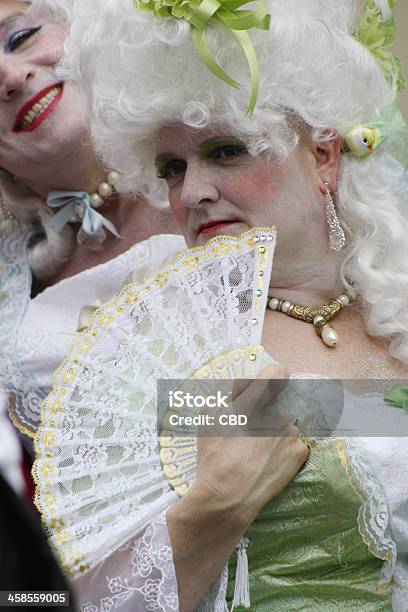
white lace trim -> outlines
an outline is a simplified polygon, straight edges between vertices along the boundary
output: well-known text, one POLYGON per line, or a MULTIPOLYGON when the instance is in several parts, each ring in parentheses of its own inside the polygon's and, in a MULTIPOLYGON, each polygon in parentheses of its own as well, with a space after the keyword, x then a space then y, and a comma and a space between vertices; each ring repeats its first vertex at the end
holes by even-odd
MULTIPOLYGON (((390 534, 389 521, 389 514, 383 492, 371 464, 364 451, 358 444, 358 439, 350 439, 338 438, 337 441, 344 444, 346 452, 341 459, 350 479, 352 486, 362 502, 359 510, 358 523, 360 534, 372 554, 376 557, 384 560, 379 583, 380 588, 387 586, 392 582, 395 570, 395 580, 393 584, 393 612, 408 612, 408 562, 405 569, 401 568, 396 570, 397 547, 390 534)), ((216 582, 212 585, 203 598, 196 612, 228 612, 226 593, 228 581, 228 567, 226 566, 216 582)), ((333 443, 333 438, 325 440, 320 440, 320 443, 333 443)))
POLYGON ((359 445, 358 439, 349 438, 344 440, 347 450, 347 456, 349 463, 346 468, 350 478, 358 487, 356 491, 359 495, 363 495, 358 518, 359 531, 370 551, 376 557, 384 560, 380 581, 381 586, 387 585, 392 581, 397 555, 397 546, 391 536, 389 522, 389 514, 384 493, 367 455, 359 445))

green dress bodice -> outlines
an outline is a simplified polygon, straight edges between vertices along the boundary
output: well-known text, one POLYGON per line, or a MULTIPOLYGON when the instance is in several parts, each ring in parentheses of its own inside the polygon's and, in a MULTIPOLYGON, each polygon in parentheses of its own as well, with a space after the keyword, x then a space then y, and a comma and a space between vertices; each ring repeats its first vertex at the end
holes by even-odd
MULTIPOLYGON (((388 553, 372 552, 373 548, 359 525, 358 517, 364 495, 356 483, 351 481, 346 465, 347 455, 341 440, 318 442, 311 450, 309 459, 298 475, 282 493, 267 504, 245 534, 249 541, 247 552, 248 557, 251 610, 266 612, 322 611, 327 612, 345 610, 392 611, 390 585, 379 587, 381 570, 388 553)), ((230 606, 233 598, 237 555, 233 555, 229 564, 229 579, 227 597, 230 606)), ((240 607, 233 610, 244 610, 240 607)))

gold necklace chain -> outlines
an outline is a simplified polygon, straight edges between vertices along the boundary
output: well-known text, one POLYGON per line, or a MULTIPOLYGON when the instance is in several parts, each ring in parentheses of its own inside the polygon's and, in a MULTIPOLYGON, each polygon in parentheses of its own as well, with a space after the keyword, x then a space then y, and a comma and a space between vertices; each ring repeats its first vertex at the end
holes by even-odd
POLYGON ((348 294, 343 294, 326 304, 315 306, 307 306, 290 302, 290 301, 270 296, 267 305, 270 310, 283 313, 293 318, 309 323, 313 324, 318 335, 327 347, 334 348, 338 342, 338 334, 329 323, 343 308, 353 303, 353 298, 348 294))

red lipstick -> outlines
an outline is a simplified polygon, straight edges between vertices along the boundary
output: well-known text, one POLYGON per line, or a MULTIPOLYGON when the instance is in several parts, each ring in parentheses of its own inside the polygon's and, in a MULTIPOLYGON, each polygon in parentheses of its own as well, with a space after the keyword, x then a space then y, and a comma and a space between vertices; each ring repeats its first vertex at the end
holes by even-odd
POLYGON ((231 223, 223 222, 218 222, 211 225, 208 225, 202 228, 201 227, 200 233, 205 234, 209 234, 218 231, 223 228, 230 224, 231 223))
POLYGON ((39 92, 26 103, 18 113, 13 125, 13 131, 17 133, 29 132, 34 130, 39 127, 53 110, 60 100, 63 93, 63 83, 54 83, 39 92), (32 110, 34 106, 55 88, 59 88, 59 92, 55 96, 47 107, 42 110, 32 123, 25 127, 23 126, 26 115, 32 110))
POLYGON ((209 222, 207 224, 203 224, 199 229, 199 234, 207 235, 220 232, 223 229, 237 222, 236 220, 227 220, 223 221, 219 221, 209 222))

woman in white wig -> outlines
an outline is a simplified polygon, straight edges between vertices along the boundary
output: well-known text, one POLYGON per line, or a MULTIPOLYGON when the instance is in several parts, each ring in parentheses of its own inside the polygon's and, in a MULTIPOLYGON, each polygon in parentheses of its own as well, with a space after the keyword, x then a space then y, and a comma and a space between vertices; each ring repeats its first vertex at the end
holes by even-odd
POLYGON ((391 1, 271 0, 241 11, 242 2, 148 2, 80 0, 68 44, 68 57, 90 88, 93 102, 93 134, 108 164, 121 170, 130 190, 144 185, 150 198, 165 192, 192 251, 141 283, 130 286, 97 315, 74 344, 45 406, 37 446, 38 499, 53 540, 71 574, 81 575, 83 611, 107 610, 121 605, 130 610, 194 610, 202 599, 203 608, 223 610, 227 602, 260 610, 405 610, 407 606, 408 533, 407 442, 407 418, 403 410, 407 390, 399 386, 390 394, 351 395, 347 390, 342 427, 356 436, 296 441, 296 421, 286 438, 200 438, 196 474, 191 441, 182 455, 169 434, 160 437, 162 471, 157 454, 153 422, 156 379, 225 376, 232 362, 247 377, 265 362, 265 350, 294 377, 386 380, 406 377, 408 357, 408 231, 406 173, 390 152, 405 157, 404 124, 395 103, 403 83, 400 63, 387 49, 395 34, 391 1), (236 582, 232 571, 215 580, 232 553, 238 540, 236 582), (272 273, 269 279, 275 234, 272 225, 276 225, 277 244, 272 273))
POLYGON ((2 169, 1 186, 4 199, 0 213, 0 261, 1 321, 0 382, 8 397, 10 412, 19 428, 32 439, 38 423, 40 403, 50 389, 53 372, 64 357, 69 340, 86 319, 87 312, 111 298, 119 289, 132 269, 156 265, 169 254, 174 254, 183 244, 181 237, 167 236, 144 240, 164 230, 175 231, 170 214, 150 207, 142 198, 125 198, 116 192, 121 177, 98 159, 90 143, 88 133, 88 106, 85 95, 73 82, 66 83, 56 75, 56 68, 62 57, 64 40, 71 13, 71 1, 50 2, 37 0, 32 3, 6 0, 0 6, 1 51, 0 56, 1 111, 0 164, 2 169))

